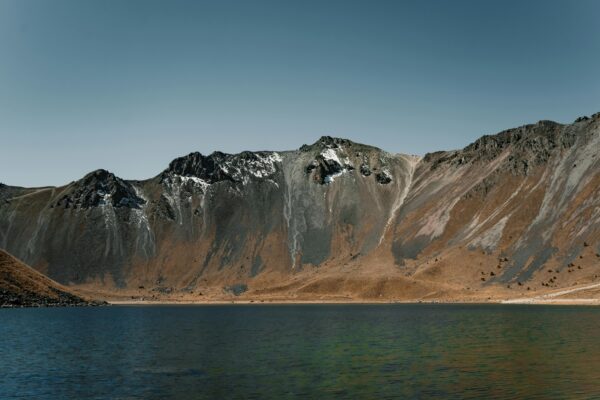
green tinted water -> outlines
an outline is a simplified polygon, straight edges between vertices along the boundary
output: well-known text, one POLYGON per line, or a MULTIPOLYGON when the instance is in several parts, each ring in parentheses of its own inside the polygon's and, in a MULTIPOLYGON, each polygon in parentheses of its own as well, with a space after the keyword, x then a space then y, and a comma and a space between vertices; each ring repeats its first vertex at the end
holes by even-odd
POLYGON ((600 308, 580 307, 497 305, 306 305, 262 306, 169 306, 0 310, 0 398, 273 398, 531 398, 600 398, 600 308))

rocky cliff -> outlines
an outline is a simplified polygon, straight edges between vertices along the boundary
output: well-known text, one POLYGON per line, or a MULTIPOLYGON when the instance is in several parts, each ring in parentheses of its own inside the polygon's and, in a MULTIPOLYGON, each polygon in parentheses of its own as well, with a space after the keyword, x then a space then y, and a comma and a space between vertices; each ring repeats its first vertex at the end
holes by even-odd
POLYGON ((0 245, 60 283, 115 288, 148 288, 160 292, 264 293, 277 289, 311 293, 361 292, 352 282, 373 282, 369 296, 401 297, 408 284, 428 290, 482 290, 495 286, 538 290, 592 281, 600 274, 600 173, 600 113, 568 125, 543 121, 483 137, 462 150, 438 152, 419 157, 391 153, 344 139, 324 137, 295 151, 189 154, 172 161, 164 171, 147 181, 127 181, 101 169, 63 187, 32 188, 0 187, 0 245))

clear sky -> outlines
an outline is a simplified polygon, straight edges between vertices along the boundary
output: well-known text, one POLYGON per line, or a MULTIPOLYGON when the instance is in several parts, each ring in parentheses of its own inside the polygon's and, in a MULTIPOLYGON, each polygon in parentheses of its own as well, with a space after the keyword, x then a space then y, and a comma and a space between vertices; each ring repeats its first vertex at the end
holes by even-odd
POLYGON ((327 133, 378 146, 392 152, 419 154, 437 150, 461 148, 482 135, 542 119, 570 122, 576 117, 600 111, 600 1, 353 1, 299 0, 250 1, 0 0, 0 182, 23 186, 62 185, 100 167, 127 179, 151 178, 167 166, 171 159, 190 152, 294 149, 327 133))

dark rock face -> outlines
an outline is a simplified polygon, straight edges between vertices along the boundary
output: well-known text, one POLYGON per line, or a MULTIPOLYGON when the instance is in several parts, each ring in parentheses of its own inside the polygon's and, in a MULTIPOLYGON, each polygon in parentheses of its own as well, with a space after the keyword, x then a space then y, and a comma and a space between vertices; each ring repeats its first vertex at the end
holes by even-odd
POLYGON ((311 145, 303 145, 299 151, 303 153, 312 153, 316 155, 305 168, 306 173, 312 176, 313 181, 321 185, 330 183, 339 175, 343 173, 353 171, 355 168, 349 157, 353 154, 353 150, 356 146, 374 149, 363 145, 358 145, 346 139, 334 138, 327 136, 323 136, 318 141, 311 145))
POLYGON ((342 147, 351 148, 355 143, 347 139, 339 138, 328 136, 321 136, 314 144, 310 145, 305 144, 300 147, 299 152, 311 152, 316 150, 320 150, 325 148, 336 149, 342 147))
POLYGON ((186 156, 178 158, 172 161, 169 166, 163 173, 161 177, 163 181, 174 175, 197 178, 207 184, 211 184, 224 181, 235 182, 242 182, 256 178, 265 178, 272 177, 277 171, 276 165, 279 159, 275 157, 273 152, 251 152, 248 151, 233 155, 217 152, 205 156, 198 152, 191 153, 186 156))
POLYGON ((366 164, 362 163, 360 167, 360 171, 363 176, 370 176, 372 173, 370 167, 366 164))
POLYGON ((306 168, 307 173, 311 173, 314 169, 313 177, 314 181, 322 185, 331 182, 331 177, 341 173, 344 169, 344 167, 334 160, 329 159, 325 159, 322 155, 318 155, 316 159, 306 168))
POLYGON ((205 157, 200 152, 194 152, 186 156, 178 158, 172 161, 163 176, 170 173, 188 177, 196 177, 204 180, 208 183, 213 183, 221 181, 231 181, 235 180, 222 167, 226 158, 225 154, 217 152, 205 157))
POLYGON ((378 183, 383 184, 388 184, 393 181, 390 175, 387 171, 381 171, 376 174, 376 179, 378 183))
POLYGON ((81 180, 75 183, 72 189, 61 197, 54 205, 58 207, 69 208, 79 208, 86 209, 103 205, 110 205, 114 207, 138 208, 146 202, 142 198, 138 196, 133 186, 129 183, 117 177, 113 174, 105 170, 97 170, 87 175, 81 180))
POLYGON ((565 128, 565 126, 552 121, 539 121, 538 123, 507 130, 495 135, 485 135, 460 151, 428 153, 423 159, 431 164, 431 168, 435 169, 444 164, 457 166, 487 162, 495 159, 506 150, 511 149, 511 153, 504 165, 505 170, 517 175, 526 175, 531 168, 543 164, 548 161, 551 156, 562 150, 572 147, 576 141, 574 132, 565 128))

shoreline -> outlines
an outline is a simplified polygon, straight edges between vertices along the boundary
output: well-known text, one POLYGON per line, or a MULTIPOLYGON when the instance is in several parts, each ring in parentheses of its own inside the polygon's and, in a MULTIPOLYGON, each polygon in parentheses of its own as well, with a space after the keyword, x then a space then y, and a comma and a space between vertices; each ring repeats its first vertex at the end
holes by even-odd
POLYGON ((79 288, 78 292, 85 298, 92 298, 103 301, 115 306, 124 305, 299 305, 322 304, 340 305, 379 304, 509 304, 532 305, 567 305, 600 306, 600 297, 598 293, 600 283, 589 283, 572 287, 560 288, 552 291, 539 293, 515 293, 484 291, 478 293, 450 292, 442 293, 434 291, 424 296, 389 296, 371 297, 353 296, 348 293, 340 294, 322 294, 314 296, 304 294, 299 296, 291 293, 284 293, 265 295, 251 293, 238 296, 214 293, 204 296, 200 296, 177 294, 156 296, 150 293, 100 291, 87 288, 79 288))
POLYGON ((444 305, 553 305, 570 305, 593 306, 600 306, 600 299, 534 299, 528 298, 526 299, 512 299, 488 301, 479 300, 467 301, 427 300, 399 300, 373 301, 357 300, 355 301, 317 300, 220 300, 208 301, 180 300, 105 300, 109 305, 120 306, 140 305, 142 306, 165 305, 196 305, 200 306, 221 305, 392 305, 396 304, 411 305, 431 305, 435 304, 444 305))

